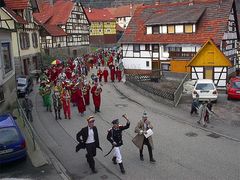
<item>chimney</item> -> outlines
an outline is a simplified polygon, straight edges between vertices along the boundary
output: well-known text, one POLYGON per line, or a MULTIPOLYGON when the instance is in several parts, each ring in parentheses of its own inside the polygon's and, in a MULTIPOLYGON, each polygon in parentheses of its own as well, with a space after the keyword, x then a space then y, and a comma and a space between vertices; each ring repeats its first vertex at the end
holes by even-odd
POLYGON ((155 5, 159 5, 160 4, 160 0, 155 0, 155 5))
POLYGON ((190 6, 194 5, 194 0, 189 0, 189 6, 190 6))

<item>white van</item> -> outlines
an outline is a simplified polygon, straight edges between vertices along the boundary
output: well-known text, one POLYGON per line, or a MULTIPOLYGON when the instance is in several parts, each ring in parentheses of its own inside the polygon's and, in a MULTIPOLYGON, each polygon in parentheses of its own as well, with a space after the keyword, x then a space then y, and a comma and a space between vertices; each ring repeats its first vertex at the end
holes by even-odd
POLYGON ((208 101, 209 99, 216 102, 218 97, 218 93, 215 85, 211 79, 200 79, 196 81, 194 88, 192 92, 192 98, 195 99, 197 94, 199 95, 199 100, 202 101, 208 101))

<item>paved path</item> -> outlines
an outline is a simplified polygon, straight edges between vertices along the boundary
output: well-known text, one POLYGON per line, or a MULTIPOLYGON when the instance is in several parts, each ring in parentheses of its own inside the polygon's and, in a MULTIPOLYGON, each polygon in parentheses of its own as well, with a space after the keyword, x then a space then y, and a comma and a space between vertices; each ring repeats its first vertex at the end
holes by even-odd
POLYGON ((240 146, 239 142, 219 136, 214 136, 211 131, 218 131, 222 129, 223 134, 227 132, 231 135, 232 129, 226 131, 225 127, 218 126, 218 121, 212 121, 208 131, 200 128, 195 122, 196 118, 192 118, 187 111, 177 108, 166 106, 158 103, 137 93, 137 92, 121 83, 109 83, 103 85, 101 113, 95 114, 96 118, 95 123, 99 129, 100 142, 104 152, 98 151, 96 159, 97 161, 96 166, 99 172, 98 174, 92 174, 87 164, 84 150, 77 153, 74 152, 76 143, 75 136, 78 131, 86 125, 86 117, 93 114, 93 110, 92 101, 83 117, 78 113, 76 107, 72 108, 73 115, 71 120, 64 120, 58 121, 54 120, 53 113, 46 112, 42 106, 41 97, 37 94, 33 93, 36 117, 33 124, 47 147, 52 151, 63 166, 62 171, 66 170, 66 174, 73 179, 152 179, 181 179, 185 180, 200 179, 234 179, 240 179, 239 173, 240 171, 240 146), (104 158, 104 154, 112 147, 106 139, 107 130, 111 127, 111 121, 115 118, 121 118, 120 122, 124 125, 125 121, 120 117, 126 112, 131 122, 130 130, 125 130, 123 138, 124 144, 122 148, 123 161, 127 174, 123 175, 119 172, 119 167, 112 164, 110 155, 104 158), (130 140, 135 136, 134 129, 144 110, 148 112, 149 118, 152 122, 154 126, 154 154, 157 164, 151 164, 148 159, 147 148, 144 151, 145 162, 140 162, 138 151, 130 140))

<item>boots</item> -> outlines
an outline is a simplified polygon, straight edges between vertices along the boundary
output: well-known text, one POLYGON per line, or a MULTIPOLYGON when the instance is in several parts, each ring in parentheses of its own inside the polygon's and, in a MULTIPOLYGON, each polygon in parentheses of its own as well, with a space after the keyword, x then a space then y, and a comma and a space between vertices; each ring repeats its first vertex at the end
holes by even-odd
POLYGON ((122 163, 119 163, 120 169, 122 174, 125 174, 125 170, 122 163))
POLYGON ((141 148, 139 152, 140 152, 140 160, 143 161, 144 161, 143 154, 143 150, 141 148))
POLYGON ((115 155, 112 159, 113 163, 113 164, 117 164, 115 155))

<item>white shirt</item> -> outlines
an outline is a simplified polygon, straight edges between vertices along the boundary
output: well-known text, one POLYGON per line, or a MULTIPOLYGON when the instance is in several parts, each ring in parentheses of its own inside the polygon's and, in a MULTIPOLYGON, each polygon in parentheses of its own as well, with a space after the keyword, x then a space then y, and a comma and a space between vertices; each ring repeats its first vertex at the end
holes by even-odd
POLYGON ((88 137, 86 143, 87 144, 95 142, 93 129, 88 126, 88 137))

